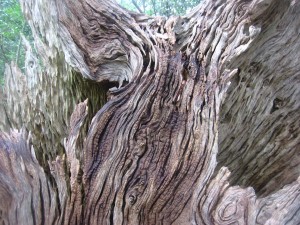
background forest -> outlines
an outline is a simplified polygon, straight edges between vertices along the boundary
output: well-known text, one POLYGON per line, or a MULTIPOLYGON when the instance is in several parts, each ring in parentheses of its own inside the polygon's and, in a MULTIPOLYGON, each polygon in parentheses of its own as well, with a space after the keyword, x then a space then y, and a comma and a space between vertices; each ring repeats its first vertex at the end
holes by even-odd
MULTIPOLYGON (((12 60, 23 70, 24 64, 25 51, 22 44, 21 33, 30 41, 32 41, 31 31, 22 14, 19 2, 18 0, 1 0, 0 3, 0 84, 3 85, 4 79, 5 64, 9 65, 12 60)), ((191 9, 202 0, 187 0, 183 1, 171 0, 117 0, 118 3, 124 7, 130 10, 151 15, 159 15, 168 17, 172 15, 182 15, 191 9)))

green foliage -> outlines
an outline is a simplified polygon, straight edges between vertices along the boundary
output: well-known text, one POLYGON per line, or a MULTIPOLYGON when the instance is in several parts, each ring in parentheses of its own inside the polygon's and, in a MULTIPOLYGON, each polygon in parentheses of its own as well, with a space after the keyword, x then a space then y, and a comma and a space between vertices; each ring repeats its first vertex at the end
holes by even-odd
POLYGON ((0 84, 3 84, 3 76, 5 68, 5 63, 10 63, 11 61, 15 61, 21 69, 24 67, 24 62, 25 54, 24 49, 21 44, 20 33, 23 33, 27 38, 31 39, 31 32, 29 27, 25 21, 21 11, 20 5, 18 0, 1 0, 0 3, 0 84))
POLYGON ((124 7, 130 10, 143 13, 150 15, 160 15, 170 17, 168 16, 175 15, 183 15, 185 14, 194 7, 199 4, 201 0, 184 0, 180 1, 176 0, 117 0, 118 3, 124 7))

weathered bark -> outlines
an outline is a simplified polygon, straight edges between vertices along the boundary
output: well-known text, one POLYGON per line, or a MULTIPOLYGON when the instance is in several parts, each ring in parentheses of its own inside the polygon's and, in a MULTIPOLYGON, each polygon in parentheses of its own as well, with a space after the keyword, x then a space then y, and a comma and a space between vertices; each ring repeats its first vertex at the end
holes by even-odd
POLYGON ((300 2, 293 0, 280 1, 276 0, 228 0, 206 1, 186 17, 151 17, 126 11, 113 2, 94 0, 71 1, 21 0, 23 10, 34 33, 36 48, 45 68, 41 68, 28 43, 25 77, 13 64, 11 70, 7 70, 7 80, 8 94, 4 110, 7 116, 4 126, 23 130, 0 134, 0 221, 6 224, 300 224, 299 110, 300 2))

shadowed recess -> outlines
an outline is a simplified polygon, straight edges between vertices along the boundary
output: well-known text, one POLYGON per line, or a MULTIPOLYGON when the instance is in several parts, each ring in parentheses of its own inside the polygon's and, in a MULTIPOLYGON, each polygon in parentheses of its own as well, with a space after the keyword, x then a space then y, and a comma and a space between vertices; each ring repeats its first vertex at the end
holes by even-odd
POLYGON ((224 166, 228 167, 231 172, 230 180, 233 185, 252 186, 258 195, 264 196, 276 191, 288 184, 296 180, 300 173, 300 156, 299 152, 300 140, 300 118, 299 79, 296 74, 289 76, 283 76, 279 79, 265 67, 259 63, 250 63, 249 67, 233 78, 229 87, 228 94, 221 108, 220 119, 220 126, 219 151, 217 159, 218 163, 218 169, 224 166), (253 72, 253 76, 248 75, 253 72), (267 77, 263 76, 268 73, 267 77))

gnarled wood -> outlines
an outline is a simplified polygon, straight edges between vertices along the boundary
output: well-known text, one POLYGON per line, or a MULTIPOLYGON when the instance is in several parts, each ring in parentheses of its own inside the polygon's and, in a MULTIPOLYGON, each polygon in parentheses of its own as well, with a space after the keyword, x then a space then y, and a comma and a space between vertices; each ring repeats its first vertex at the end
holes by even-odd
POLYGON ((23 124, 32 135, 27 136, 25 131, 0 135, 1 152, 0 167, 0 194, 7 203, 0 203, 3 222, 13 224, 183 224, 300 224, 299 212, 300 207, 299 154, 299 70, 299 48, 300 2, 272 0, 235 1, 229 0, 206 1, 185 17, 150 17, 129 12, 112 2, 91 0, 69 1, 21 0, 22 7, 35 36, 36 46, 46 68, 42 73, 28 46, 27 69, 25 77, 14 65, 7 85, 12 89, 8 97, 7 116, 13 127, 20 128, 23 124), (106 104, 102 104, 106 97, 106 91, 114 85, 109 91, 106 104), (75 103, 82 101, 89 98, 75 107, 75 103), (26 103, 19 100, 23 95, 26 103), (31 209, 24 205, 31 204, 31 209))

